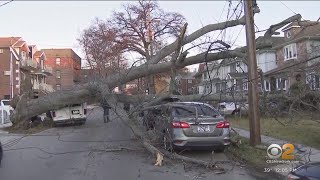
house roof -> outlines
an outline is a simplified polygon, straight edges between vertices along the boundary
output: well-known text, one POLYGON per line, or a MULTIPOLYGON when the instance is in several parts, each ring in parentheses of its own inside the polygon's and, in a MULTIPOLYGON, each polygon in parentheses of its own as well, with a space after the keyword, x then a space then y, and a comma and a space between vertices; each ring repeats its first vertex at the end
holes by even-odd
POLYGON ((21 47, 27 43, 24 41, 17 41, 14 45, 14 47, 21 47))
POLYGON ((285 63, 283 65, 271 70, 264 73, 264 75, 268 76, 269 75, 273 75, 280 74, 287 71, 284 70, 292 70, 293 67, 298 68, 300 67, 296 65, 302 64, 304 64, 302 63, 306 61, 290 61, 285 63))
POLYGON ((233 73, 229 73, 229 75, 233 78, 242 78, 247 76, 249 74, 247 73, 241 73, 235 72, 233 73))
POLYGON ((317 23, 317 24, 309 26, 303 27, 301 31, 294 36, 293 38, 296 39, 307 36, 320 36, 320 23, 317 23))
POLYGON ((14 45, 16 43, 21 39, 23 38, 19 37, 0 37, 0 47, 10 47, 14 45))
POLYGON ((270 50, 272 48, 281 44, 282 44, 285 40, 287 38, 279 36, 268 37, 260 36, 256 39, 257 49, 258 47, 260 52, 261 51, 266 50, 270 50), (259 45, 262 44, 263 44, 263 46, 259 48, 259 45))
POLYGON ((212 83, 219 82, 222 80, 219 78, 211 78, 211 81, 210 80, 201 81, 201 82, 196 85, 209 85, 210 83, 211 82, 212 83))
POLYGON ((35 58, 40 57, 43 55, 44 55, 46 54, 42 51, 36 51, 34 54, 34 56, 35 58))
POLYGON ((194 74, 194 77, 201 76, 204 71, 206 71, 206 64, 204 63, 200 63, 202 64, 199 64, 198 72, 194 74))
POLYGON ((280 48, 291 43, 297 42, 306 39, 311 39, 320 40, 320 24, 319 22, 309 21, 301 21, 300 23, 296 22, 294 22, 283 28, 283 31, 290 29, 292 27, 296 27, 301 28, 301 31, 294 35, 290 38, 286 38, 283 42, 275 47, 275 49, 280 48), (301 25, 303 26, 300 26, 301 25))
POLYGON ((197 72, 187 72, 189 73, 178 74, 177 77, 179 77, 181 79, 194 79, 194 77, 196 73, 197 72))

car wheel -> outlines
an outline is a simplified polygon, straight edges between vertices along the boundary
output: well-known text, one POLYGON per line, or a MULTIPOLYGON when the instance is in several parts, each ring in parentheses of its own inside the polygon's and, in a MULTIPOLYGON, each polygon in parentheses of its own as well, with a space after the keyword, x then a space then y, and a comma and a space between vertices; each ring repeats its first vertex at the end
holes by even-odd
POLYGON ((220 153, 223 153, 225 149, 225 146, 221 146, 216 148, 215 147, 214 152, 220 153))

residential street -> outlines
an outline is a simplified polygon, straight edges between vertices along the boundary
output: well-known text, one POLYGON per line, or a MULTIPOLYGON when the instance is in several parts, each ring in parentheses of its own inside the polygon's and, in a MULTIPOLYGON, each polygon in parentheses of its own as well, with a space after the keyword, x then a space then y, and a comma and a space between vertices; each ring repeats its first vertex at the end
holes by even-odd
MULTIPOLYGON (((133 138, 128 128, 120 123, 113 117, 111 123, 103 124, 101 110, 97 107, 89 114, 87 122, 84 126, 64 127, 54 128, 32 136, 13 136, 11 139, 4 134, 0 137, 4 145, 4 157, 0 173, 0 180, 36 180, 40 179, 53 180, 93 180, 120 179, 118 180, 131 179, 139 180, 146 179, 174 179, 176 180, 189 179, 252 180, 256 178, 250 176, 246 170, 236 166, 232 171, 219 175, 209 171, 188 165, 184 168, 182 163, 165 162, 164 166, 160 167, 154 166, 154 158, 140 146, 133 138), (109 150, 118 150, 122 147, 129 149, 115 152, 106 152, 109 150)), ((210 160, 211 152, 189 152, 184 154, 206 160, 210 160)), ((218 160, 225 160, 226 156, 220 153, 213 157, 218 160)), ((231 170, 232 166, 222 165, 228 169, 231 170)))

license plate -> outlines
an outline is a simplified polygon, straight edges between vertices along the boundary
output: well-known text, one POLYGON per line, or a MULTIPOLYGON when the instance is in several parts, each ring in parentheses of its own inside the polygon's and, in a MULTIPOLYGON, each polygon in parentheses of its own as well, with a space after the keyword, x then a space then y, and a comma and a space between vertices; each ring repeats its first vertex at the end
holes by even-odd
POLYGON ((198 128, 198 132, 210 132, 210 126, 198 126, 200 127, 196 127, 198 128))
POLYGON ((78 110, 72 110, 72 114, 80 114, 80 111, 78 110))

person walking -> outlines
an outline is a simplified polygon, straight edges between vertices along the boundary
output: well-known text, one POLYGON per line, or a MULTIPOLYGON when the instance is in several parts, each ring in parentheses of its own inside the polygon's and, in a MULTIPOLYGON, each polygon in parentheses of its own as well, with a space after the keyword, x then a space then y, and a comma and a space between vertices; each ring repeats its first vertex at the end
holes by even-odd
POLYGON ((109 113, 109 109, 111 109, 111 107, 107 102, 106 100, 102 100, 101 105, 103 109, 103 113, 104 111, 103 115, 104 123, 110 122, 109 113))

